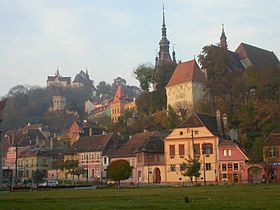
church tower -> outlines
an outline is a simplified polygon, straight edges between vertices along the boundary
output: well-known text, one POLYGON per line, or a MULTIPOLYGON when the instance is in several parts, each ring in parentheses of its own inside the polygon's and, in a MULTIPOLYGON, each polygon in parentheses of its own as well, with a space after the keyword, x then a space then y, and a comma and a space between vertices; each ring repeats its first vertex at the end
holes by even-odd
POLYGON ((227 38, 224 31, 224 24, 222 24, 222 33, 220 39, 220 46, 225 49, 229 48, 228 47, 227 42, 227 38))
MULTIPOLYGON (((169 50, 169 46, 170 42, 167 38, 167 30, 165 22, 165 18, 164 5, 163 6, 163 17, 162 30, 161 28, 162 33, 162 37, 159 43, 160 49, 158 55, 158 57, 156 57, 156 66, 159 66, 166 63, 173 63, 173 61, 170 55, 169 50)), ((175 52, 173 54, 175 57, 175 52)), ((176 59, 174 58, 173 58, 174 60, 176 59)))

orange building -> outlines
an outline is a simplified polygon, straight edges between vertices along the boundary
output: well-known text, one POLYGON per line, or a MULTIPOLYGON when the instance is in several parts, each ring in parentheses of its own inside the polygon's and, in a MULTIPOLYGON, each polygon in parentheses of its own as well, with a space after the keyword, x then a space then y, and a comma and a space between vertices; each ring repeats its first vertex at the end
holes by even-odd
POLYGON ((119 118, 123 113, 125 110, 129 110, 131 111, 136 110, 136 106, 135 101, 127 98, 124 93, 123 90, 122 86, 118 86, 115 93, 113 100, 111 103, 111 118, 112 122, 117 122, 119 118))

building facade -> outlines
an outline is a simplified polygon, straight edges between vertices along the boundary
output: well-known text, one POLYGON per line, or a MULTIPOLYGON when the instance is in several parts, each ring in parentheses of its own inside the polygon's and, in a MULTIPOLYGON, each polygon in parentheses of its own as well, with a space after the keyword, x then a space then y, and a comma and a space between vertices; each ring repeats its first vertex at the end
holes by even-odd
POLYGON ((190 118, 172 131, 164 140, 164 152, 165 158, 166 176, 166 182, 174 182, 181 183, 190 182, 189 177, 183 176, 185 170, 183 165, 186 161, 194 158, 198 159, 201 164, 200 177, 196 180, 199 182, 204 182, 211 183, 218 182, 219 178, 218 169, 218 151, 219 133, 217 127, 216 118, 214 117, 196 113, 194 113, 190 118))
POLYGON ((174 110, 183 109, 190 110, 194 110, 199 107, 200 103, 208 99, 208 92, 206 87, 207 85, 207 81, 204 75, 197 64, 195 60, 189 61, 177 64, 176 68, 168 83, 166 87, 167 102, 167 106, 171 106, 174 110))

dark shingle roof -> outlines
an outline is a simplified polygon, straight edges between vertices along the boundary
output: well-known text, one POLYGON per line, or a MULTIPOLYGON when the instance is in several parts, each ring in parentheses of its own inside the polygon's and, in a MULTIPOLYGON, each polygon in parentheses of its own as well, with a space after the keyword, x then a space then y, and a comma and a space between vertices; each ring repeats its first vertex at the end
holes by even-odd
POLYGON ((215 116, 211 116, 199 113, 195 113, 184 122, 177 127, 178 128, 186 128, 191 127, 189 128, 200 127, 204 127, 204 126, 214 135, 220 135, 217 127, 217 123, 216 118, 215 116))
POLYGON ((143 146, 148 138, 156 136, 158 133, 157 131, 153 131, 151 132, 147 132, 139 133, 134 135, 130 137, 126 143, 125 143, 110 156, 115 157, 127 157, 134 156, 137 151, 138 153, 139 148, 143 148, 143 146))
POLYGON ((248 44, 242 43, 241 43, 235 51, 239 56, 240 60, 249 59, 253 66, 254 66, 259 69, 262 69, 268 67, 275 66, 279 65, 279 61, 275 54, 273 52, 260 48, 248 44))
POLYGON ((73 151, 80 152, 89 152, 100 151, 104 151, 105 149, 112 137, 112 134, 108 134, 104 135, 97 135, 85 137, 82 137, 71 146, 71 150, 73 151))
POLYGON ((264 146, 280 146, 280 130, 278 129, 279 130, 275 130, 271 132, 269 136, 265 139, 264 144, 264 146))

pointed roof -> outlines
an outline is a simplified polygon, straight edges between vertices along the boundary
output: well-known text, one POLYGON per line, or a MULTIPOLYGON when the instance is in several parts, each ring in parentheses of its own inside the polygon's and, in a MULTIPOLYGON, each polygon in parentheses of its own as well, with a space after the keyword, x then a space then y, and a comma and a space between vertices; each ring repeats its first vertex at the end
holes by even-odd
POLYGON ((251 64, 257 68, 264 68, 272 66, 276 66, 279 65, 279 61, 275 54, 273 52, 260 48, 244 43, 241 43, 235 51, 239 56, 240 59, 243 60, 248 59, 251 63, 251 64))
POLYGON ((95 89, 94 84, 93 86, 93 81, 89 78, 88 71, 89 70, 86 70, 86 74, 82 69, 79 74, 76 75, 72 83, 81 83, 86 86, 91 87, 95 89))
POLYGON ((125 98, 122 86, 120 85, 119 85, 116 90, 112 103, 118 102, 125 98))
POLYGON ((185 121, 176 128, 190 128, 201 127, 205 127, 214 135, 215 135, 219 136, 220 134, 218 130, 216 118, 215 116, 211 116, 204 114, 199 113, 195 113, 191 116, 185 121))
POLYGON ((225 34, 224 28, 224 24, 222 24, 222 33, 220 39, 220 46, 223 48, 227 49, 228 45, 227 47, 227 38, 225 34))
POLYGON ((169 81, 166 87, 168 87, 182 83, 189 81, 200 82, 206 84, 207 82, 207 81, 204 75, 200 69, 198 65, 195 60, 192 60, 185 62, 177 64, 177 65, 174 72, 169 81))
POLYGON ((166 63, 171 63, 173 62, 170 55, 169 50, 169 46, 170 42, 167 38, 167 30, 166 26, 165 19, 164 4, 163 7, 163 19, 161 31, 162 31, 162 37, 159 43, 160 47, 160 49, 158 53, 158 60, 156 57, 156 65, 160 65, 166 63))

